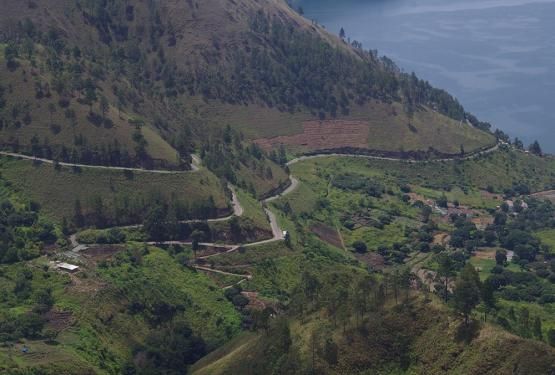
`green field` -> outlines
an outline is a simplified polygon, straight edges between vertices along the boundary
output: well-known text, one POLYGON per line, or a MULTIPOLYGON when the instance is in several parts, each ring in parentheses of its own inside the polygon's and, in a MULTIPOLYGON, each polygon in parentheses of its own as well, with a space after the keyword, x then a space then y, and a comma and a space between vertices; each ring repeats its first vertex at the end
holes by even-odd
POLYGON ((174 174, 134 173, 128 176, 122 171, 114 171, 102 169, 83 168, 77 173, 67 166, 58 171, 51 164, 37 165, 30 161, 8 160, 4 158, 1 162, 3 178, 10 183, 13 189, 28 199, 38 202, 42 207, 46 215, 57 221, 65 217, 69 219, 74 213, 75 200, 79 199, 84 209, 90 206, 94 198, 100 196, 105 203, 106 212, 112 214, 113 201, 127 196, 131 201, 145 199, 151 195, 161 195, 168 201, 172 196, 191 205, 213 198, 216 207, 220 209, 227 209, 228 205, 227 199, 219 180, 207 170, 191 173, 174 174))
POLYGON ((552 254, 555 254, 555 229, 546 229, 535 232, 536 237, 540 239, 542 243, 548 246, 552 254))
POLYGON ((313 170, 346 171, 366 174, 371 173, 380 173, 399 181, 437 190, 449 190, 455 187, 465 188, 469 191, 491 187, 495 191, 500 193, 516 184, 524 183, 530 187, 531 191, 540 191, 549 189, 555 185, 555 157, 547 156, 542 158, 514 150, 501 150, 475 159, 460 161, 438 162, 408 162, 366 159, 362 158, 337 157, 317 158, 291 167, 293 171, 309 168, 313 170))

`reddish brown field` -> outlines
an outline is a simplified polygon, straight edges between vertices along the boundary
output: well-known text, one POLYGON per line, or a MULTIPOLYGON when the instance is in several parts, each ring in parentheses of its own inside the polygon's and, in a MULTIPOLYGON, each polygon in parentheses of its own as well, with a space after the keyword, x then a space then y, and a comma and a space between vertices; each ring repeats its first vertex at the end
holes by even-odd
POLYGON ((370 266, 374 269, 377 270, 381 270, 385 268, 385 259, 382 255, 372 252, 367 252, 369 253, 361 254, 355 254, 356 258, 360 261, 370 266))
POLYGON ((310 227, 310 231, 323 241, 332 245, 338 248, 343 249, 343 245, 338 233, 336 229, 332 228, 320 223, 316 223, 310 227))
POLYGON ((303 133, 293 135, 281 136, 270 138, 265 138, 254 140, 260 147, 267 151, 279 146, 281 144, 307 150, 332 149, 344 147, 363 148, 368 148, 369 132, 369 123, 365 121, 326 120, 324 121, 305 121, 303 124, 303 133))
POLYGON ((58 333, 69 327, 73 323, 74 319, 71 312, 53 310, 48 311, 43 317, 48 324, 48 328, 58 333))

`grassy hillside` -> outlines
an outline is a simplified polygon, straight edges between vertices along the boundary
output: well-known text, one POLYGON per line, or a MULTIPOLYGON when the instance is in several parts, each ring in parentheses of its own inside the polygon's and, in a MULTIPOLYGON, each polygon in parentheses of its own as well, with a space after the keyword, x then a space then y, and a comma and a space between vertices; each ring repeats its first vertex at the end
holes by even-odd
POLYGON ((191 150, 214 138, 214 132, 228 124, 244 133, 246 142, 260 138, 301 133, 305 120, 344 119, 364 121, 370 134, 366 146, 372 149, 427 151, 430 147, 449 153, 467 152, 492 144, 492 136, 466 124, 467 118, 481 130, 488 127, 465 112, 461 105, 447 93, 400 71, 391 61, 349 44, 300 16, 281 0, 227 2, 222 0, 209 0, 198 4, 177 1, 128 3, 120 0, 93 3, 77 0, 28 3, 10 0, 5 6, 0 23, 5 36, 0 64, 2 124, 0 138, 5 147, 17 147, 28 153, 47 153, 61 159, 76 157, 87 162, 180 165, 178 154, 186 160, 191 150), (138 126, 142 126, 142 136, 135 133, 138 126))
POLYGON ((555 352, 546 346, 510 335, 491 325, 482 325, 469 343, 458 338, 461 329, 458 321, 453 319, 444 309, 416 300, 409 305, 399 306, 390 306, 383 311, 370 313, 362 323, 356 321, 353 316, 347 323, 334 325, 332 320, 321 312, 286 322, 274 322, 268 333, 260 332, 256 335, 246 335, 239 337, 194 365, 192 369, 192 374, 263 373, 277 369, 298 373, 309 373, 313 372, 330 374, 369 373, 395 374, 400 373, 423 374, 484 374, 488 373, 505 374, 515 373, 532 374, 548 373, 552 371, 555 352))
POLYGON ((405 182, 435 189, 444 189, 448 191, 452 188, 476 188, 486 190, 489 186, 492 191, 501 193, 520 184, 526 185, 531 192, 549 190, 555 181, 555 160, 552 156, 540 157, 511 149, 504 148, 499 151, 470 160, 461 161, 417 163, 406 162, 375 160, 369 160, 362 158, 320 158, 291 166, 293 173, 298 168, 303 175, 303 169, 310 168, 317 170, 320 164, 322 168, 338 171, 345 169, 352 172, 377 171, 405 182))
POLYGON ((98 207, 98 200, 101 199, 103 215, 107 223, 134 224, 141 222, 149 208, 149 203, 161 201, 167 204, 176 202, 185 207, 191 217, 212 216, 229 213, 227 198, 218 178, 206 170, 181 174, 128 173, 122 171, 115 171, 85 168, 77 171, 66 166, 57 171, 51 164, 36 165, 31 161, 2 159, 2 176, 17 192, 41 205, 45 214, 60 223, 64 217, 71 222, 74 218, 76 201, 80 200, 83 216, 91 216, 98 207))
POLYGON ((123 369, 132 365, 133 355, 142 356, 143 366, 153 366, 148 358, 149 340, 154 340, 156 332, 164 331, 179 321, 185 322, 195 335, 202 338, 204 346, 209 350, 225 342, 238 331, 240 320, 232 305, 223 298, 223 293, 205 276, 180 265, 164 251, 152 248, 124 251, 112 257, 100 254, 82 257, 84 270, 77 275, 61 274, 48 268, 48 260, 40 258, 25 265, 3 266, 0 286, 5 294, 13 289, 19 273, 23 272, 30 281, 26 298, 21 292, 0 303, 0 313, 8 322, 37 310, 34 295, 45 288, 43 284, 47 280, 53 303, 46 314, 45 330, 51 332, 51 339, 30 338, 0 349, 0 370, 15 374, 17 369, 43 366, 45 373, 92 374, 122 373, 123 369), (23 345, 29 348, 29 354, 20 352, 23 345), (15 302, 18 309, 11 308, 15 302))

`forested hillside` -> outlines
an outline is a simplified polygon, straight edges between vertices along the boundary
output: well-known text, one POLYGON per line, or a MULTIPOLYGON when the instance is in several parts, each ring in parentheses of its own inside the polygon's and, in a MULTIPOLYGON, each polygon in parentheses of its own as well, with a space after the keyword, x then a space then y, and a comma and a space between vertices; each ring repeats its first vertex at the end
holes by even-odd
MULTIPOLYGON (((246 143, 255 138, 301 133, 303 121, 356 118, 380 139, 387 137, 389 122, 393 133, 414 134, 431 126, 441 125, 442 138, 450 135, 457 151, 465 146, 467 152, 493 144, 494 140, 473 127, 488 128, 466 112, 453 97, 414 76, 402 73, 393 62, 332 35, 299 15, 281 0, 227 2, 222 0, 202 1, 135 1, 107 0, 19 1, 6 1, 0 20, 1 63, 0 110, 0 140, 4 149, 65 161, 93 164, 174 168, 188 168, 191 152, 222 136, 218 130, 228 125, 244 133, 246 143), (403 116, 396 120, 398 110, 403 116)), ((454 148, 435 145, 434 138, 430 137, 422 137, 408 146, 409 150, 427 150, 435 147, 451 153, 454 148)), ((366 147, 382 149, 383 145, 369 141, 366 147)))
POLYGON ((333 35, 280 0, 3 0, 0 15, 0 373, 19 374, 358 374, 555 374, 555 205, 549 202, 555 195, 555 158, 543 154, 537 141, 529 152, 471 114, 451 95, 398 68, 394 62, 341 35, 333 35))

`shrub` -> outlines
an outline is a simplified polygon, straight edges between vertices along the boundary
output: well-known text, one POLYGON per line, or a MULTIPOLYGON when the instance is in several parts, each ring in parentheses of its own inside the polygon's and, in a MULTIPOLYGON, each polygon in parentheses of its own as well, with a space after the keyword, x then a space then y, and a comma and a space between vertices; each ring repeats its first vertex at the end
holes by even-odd
POLYGON ((356 241, 354 242, 353 242, 352 246, 356 252, 361 253, 366 253, 368 249, 366 244, 362 241, 356 241))

